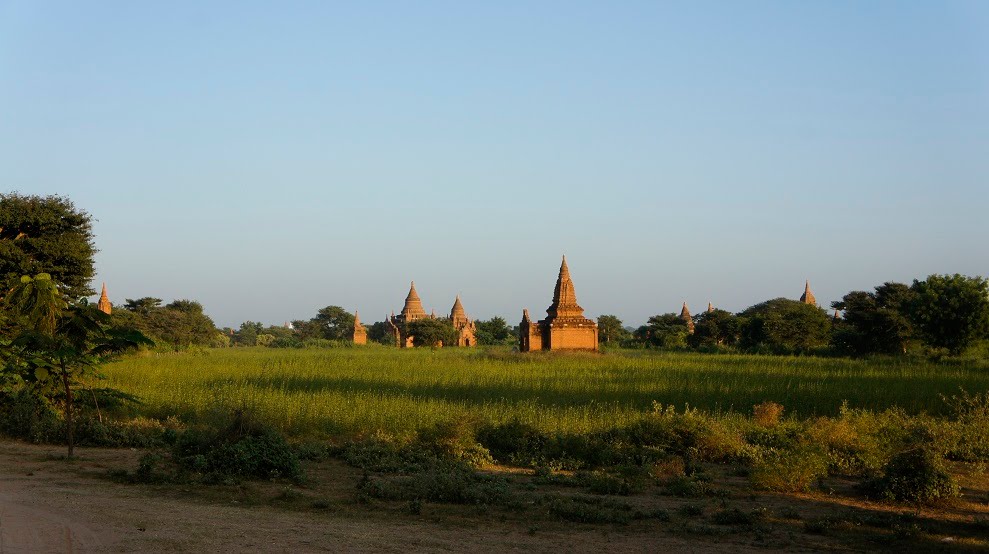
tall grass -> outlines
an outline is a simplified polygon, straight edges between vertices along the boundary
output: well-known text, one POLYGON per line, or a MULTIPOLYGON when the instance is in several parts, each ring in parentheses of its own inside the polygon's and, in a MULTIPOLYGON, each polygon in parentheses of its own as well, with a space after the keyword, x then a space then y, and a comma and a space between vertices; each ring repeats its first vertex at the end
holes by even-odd
POLYGON ((448 419, 465 417, 494 423, 518 419, 548 432, 586 432, 634 422, 653 410, 654 404, 698 407, 712 412, 749 411, 754 404, 769 400, 785 405, 787 412, 801 417, 836 414, 844 401, 852 408, 882 409, 897 406, 911 413, 941 413, 946 409, 939 396, 957 393, 960 387, 974 393, 989 390, 988 362, 931 362, 895 358, 864 361, 823 358, 640 352, 611 352, 602 355, 518 354, 503 350, 429 349, 400 350, 370 347, 320 350, 268 349, 219 349, 200 354, 155 354, 123 360, 106 367, 104 384, 138 396, 143 404, 132 409, 134 414, 161 418, 175 415, 188 422, 208 421, 232 409, 243 408, 293 436, 321 437, 368 433, 380 430, 402 434, 448 419))

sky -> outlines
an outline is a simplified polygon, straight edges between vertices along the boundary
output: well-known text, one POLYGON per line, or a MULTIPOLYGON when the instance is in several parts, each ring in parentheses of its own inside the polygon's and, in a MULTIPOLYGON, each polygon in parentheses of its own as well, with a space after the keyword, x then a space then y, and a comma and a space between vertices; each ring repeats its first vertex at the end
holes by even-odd
POLYGON ((497 2, 60 2, 0 0, 0 191, 65 196, 95 217, 97 280, 106 282, 113 303, 145 296, 198 299, 219 326, 310 318, 327 304, 355 310, 369 323, 400 309, 413 279, 426 308, 448 313, 458 293, 471 317, 519 320, 524 306, 536 316, 549 305, 562 254, 566 255, 580 303, 590 317, 612 313, 634 326, 657 314, 714 305, 735 312, 769 298, 800 296, 806 278, 823 307, 850 291, 940 273, 989 274, 989 3, 948 1, 660 2, 501 1, 497 2))

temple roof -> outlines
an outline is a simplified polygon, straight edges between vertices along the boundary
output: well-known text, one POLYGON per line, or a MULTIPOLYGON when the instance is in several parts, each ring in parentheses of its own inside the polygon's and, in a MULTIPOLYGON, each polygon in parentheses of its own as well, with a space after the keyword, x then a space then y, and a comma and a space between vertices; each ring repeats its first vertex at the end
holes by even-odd
POLYGON ((97 309, 107 314, 110 314, 112 310, 112 305, 108 298, 107 292, 107 288, 105 282, 102 285, 101 295, 98 301, 97 305, 97 309))
POLYGON ((554 291, 553 301, 551 305, 547 310, 548 317, 551 319, 558 318, 583 318, 583 308, 577 304, 574 287, 564 255, 562 262, 557 282, 554 291))
POLYGON ((461 301, 459 295, 457 295, 453 306, 451 312, 451 319, 463 318, 466 319, 466 313, 461 301))
POLYGON ((424 309, 420 298, 415 288, 414 281, 411 283, 410 290, 406 299, 405 304, 401 312, 402 316, 407 319, 411 316, 416 317, 425 317, 426 313, 424 309))
POLYGON ((816 305, 816 299, 811 290, 809 284, 809 280, 807 280, 805 284, 805 289, 799 300, 804 303, 812 305, 816 305))
POLYGON ((686 302, 684 301, 682 305, 680 316, 683 319, 688 320, 692 317, 687 306, 686 302))
POLYGON ((710 313, 714 311, 713 303, 709 302, 707 308, 707 312, 710 313))

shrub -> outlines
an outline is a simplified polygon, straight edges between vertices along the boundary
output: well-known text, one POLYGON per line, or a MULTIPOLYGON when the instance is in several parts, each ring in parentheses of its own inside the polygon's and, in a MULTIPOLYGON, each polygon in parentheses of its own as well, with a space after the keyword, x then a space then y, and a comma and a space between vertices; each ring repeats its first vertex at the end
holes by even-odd
POLYGON ((758 425, 765 427, 772 427, 778 424, 784 410, 784 406, 771 401, 765 401, 753 407, 753 421, 758 425))
POLYGON ((827 459, 825 454, 819 449, 811 447, 803 447, 793 450, 767 450, 755 463, 749 476, 754 485, 764 489, 782 492, 798 492, 808 490, 815 481, 827 475, 827 459))
POLYGON ((866 484, 866 489, 885 499, 921 503, 930 503, 959 496, 960 489, 956 481, 945 467, 943 457, 931 448, 917 447, 900 453, 893 457, 885 467, 883 476, 866 484))
POLYGON ((636 515, 630 505, 623 502, 606 501, 600 498, 579 496, 563 497, 554 496, 547 498, 547 505, 549 513, 566 521, 582 523, 609 523, 628 524, 636 515))
POLYGON ((482 426, 477 433, 477 441, 489 450, 494 459, 500 462, 524 465, 531 465, 544 456, 544 449, 548 441, 547 437, 533 426, 514 420, 508 423, 482 426))
POLYGON ((207 480, 222 480, 230 478, 284 478, 298 480, 303 477, 298 458, 283 436, 273 429, 255 423, 239 411, 228 426, 220 431, 192 429, 177 435, 173 450, 173 458, 185 470, 204 474, 207 480))

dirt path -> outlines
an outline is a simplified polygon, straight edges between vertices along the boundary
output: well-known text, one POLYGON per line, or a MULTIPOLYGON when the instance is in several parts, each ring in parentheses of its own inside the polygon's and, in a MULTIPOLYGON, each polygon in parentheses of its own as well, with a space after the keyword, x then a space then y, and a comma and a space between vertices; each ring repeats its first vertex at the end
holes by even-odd
POLYGON ((484 521, 483 526, 471 521, 402 517, 395 514, 355 509, 327 513, 299 512, 261 504, 246 506, 236 499, 216 495, 204 497, 196 492, 119 484, 104 478, 109 468, 135 468, 140 452, 129 450, 80 449, 77 462, 61 461, 62 449, 0 441, 0 554, 27 552, 151 552, 186 551, 232 552, 256 551, 273 552, 355 552, 466 551, 585 552, 616 551, 639 552, 671 551, 684 552, 743 552, 751 549, 739 544, 725 544, 647 533, 616 534, 600 528, 575 528, 559 523, 535 532, 517 522, 484 521))

